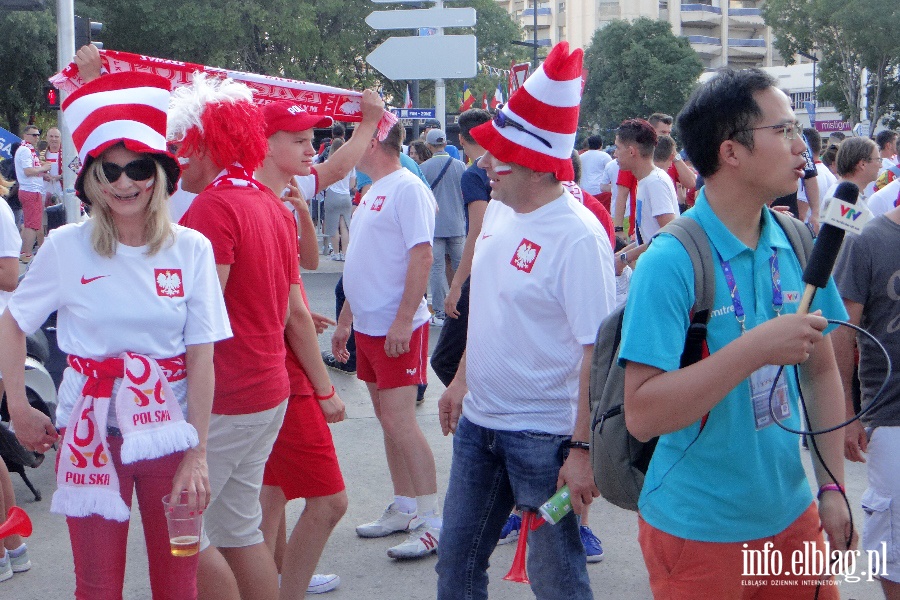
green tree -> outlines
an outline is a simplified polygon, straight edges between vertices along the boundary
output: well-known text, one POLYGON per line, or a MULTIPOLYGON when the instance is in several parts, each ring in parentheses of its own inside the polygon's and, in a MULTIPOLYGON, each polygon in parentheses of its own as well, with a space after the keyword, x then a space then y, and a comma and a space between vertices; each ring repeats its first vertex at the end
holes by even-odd
MULTIPOLYGON (((365 57, 389 36, 412 35, 413 31, 374 31, 363 21, 371 10, 387 8, 367 0, 195 0, 188 3, 172 0, 90 0, 77 6, 80 15, 104 22, 102 40, 107 48, 225 68, 279 76, 348 88, 382 86, 388 100, 402 100, 407 81, 389 81, 365 62, 365 57)), ((509 63, 511 40, 519 38, 519 31, 506 12, 491 0, 465 0, 457 5, 474 6, 479 13, 475 32, 479 39, 479 58, 499 67, 509 63)), ((422 83, 423 98, 433 97, 433 84, 422 83)), ((454 83, 448 82, 448 106, 452 97, 454 83)))
POLYGON ((849 2, 842 0, 767 0, 763 13, 766 23, 773 28, 776 37, 775 46, 788 64, 793 64, 796 53, 817 51, 820 55, 821 86, 818 95, 823 101, 832 102, 846 120, 854 124, 859 122, 861 115, 861 90, 866 89, 872 122, 877 124, 887 109, 891 111, 896 100, 897 69, 900 65, 900 45, 897 40, 896 25, 900 20, 900 5, 894 0, 856 0, 849 2), (868 76, 863 80, 864 69, 868 76))
POLYGON ((56 30, 53 14, 48 10, 27 12, 6 11, 0 14, 0 29, 5 33, 0 51, 0 105, 8 130, 17 135, 23 122, 38 111, 43 101, 42 85, 55 72, 56 54, 56 30))
POLYGON ((699 56, 690 46, 686 39, 677 37, 672 32, 669 23, 645 18, 641 18, 632 22, 615 21, 595 32, 590 45, 586 50, 584 64, 588 77, 583 96, 580 120, 583 128, 598 127, 602 130, 614 130, 624 119, 648 116, 654 112, 663 112, 674 115, 681 110, 703 69, 699 56))

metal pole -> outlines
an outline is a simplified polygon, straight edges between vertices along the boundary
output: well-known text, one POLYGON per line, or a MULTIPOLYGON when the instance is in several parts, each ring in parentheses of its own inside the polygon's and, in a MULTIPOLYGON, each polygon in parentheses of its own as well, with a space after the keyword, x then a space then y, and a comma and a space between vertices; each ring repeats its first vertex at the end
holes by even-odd
MULTIPOLYGON (((63 190, 63 201, 66 211, 66 223, 76 223, 80 217, 80 202, 75 195, 74 185, 76 172, 68 167, 77 157, 77 155, 70 131, 67 127, 60 111, 58 118, 58 123, 62 140, 60 169, 63 176, 62 184, 63 190)), ((57 60, 59 71, 68 66, 75 54, 74 9, 74 0, 57 0, 57 39, 58 51, 57 60)), ((62 100, 66 99, 67 93, 63 91, 61 95, 62 100)))
MULTIPOLYGON (((414 107, 420 107, 419 98, 419 80, 413 80, 412 83, 411 92, 410 96, 414 107)), ((412 136, 413 140, 418 139, 420 134, 420 121, 417 119, 412 119, 412 136)))
POLYGON ((815 122, 817 118, 817 83, 816 70, 818 59, 813 60, 813 120, 812 127, 815 128, 816 127, 815 122))
MULTIPOLYGON (((441 128, 446 132, 446 87, 444 79, 435 79, 435 101, 436 117, 441 124, 441 128)), ((443 0, 435 0, 435 9, 443 9, 443 0)), ((443 36, 444 32, 444 28, 437 28, 436 33, 437 36, 443 36)))
POLYGON ((538 38, 537 29, 538 21, 537 17, 538 5, 538 0, 533 0, 533 55, 532 72, 536 71, 538 67, 538 38))

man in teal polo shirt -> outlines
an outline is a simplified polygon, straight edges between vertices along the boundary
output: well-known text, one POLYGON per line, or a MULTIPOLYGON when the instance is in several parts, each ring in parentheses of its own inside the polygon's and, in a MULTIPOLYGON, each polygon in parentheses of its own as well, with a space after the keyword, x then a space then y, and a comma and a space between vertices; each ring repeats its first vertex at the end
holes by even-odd
MULTIPOLYGON (((821 524, 833 548, 845 549, 856 541, 839 487, 843 485, 842 432, 815 436, 822 460, 836 477, 836 484, 826 473, 815 452, 813 458, 820 490, 818 512, 801 462, 798 437, 778 427, 769 416, 769 394, 778 365, 798 365, 812 429, 825 429, 843 421, 841 386, 825 318, 847 318, 833 281, 817 294, 810 314, 796 314, 803 288, 800 265, 784 233, 767 209, 768 202, 796 190, 803 167, 805 146, 789 100, 772 77, 756 69, 722 72, 698 88, 677 120, 686 151, 707 183, 694 208, 685 214, 701 223, 712 246, 716 274, 715 303, 708 327, 709 357, 687 368, 678 368, 694 299, 692 263, 683 247, 671 235, 660 235, 643 256, 632 280, 619 360, 626 365, 625 413, 629 431, 641 441, 660 436, 639 500, 641 545, 655 598, 716 600, 747 598, 750 589, 767 598, 812 598, 817 574, 792 575, 794 551, 813 543, 822 548, 821 524), (785 567, 779 577, 762 577, 762 569, 747 569, 748 559, 764 556, 778 553, 785 567)), ((802 426, 792 366, 775 382, 774 411, 785 425, 798 430, 802 426)), ((822 585, 818 598, 839 598, 835 586, 822 585)))

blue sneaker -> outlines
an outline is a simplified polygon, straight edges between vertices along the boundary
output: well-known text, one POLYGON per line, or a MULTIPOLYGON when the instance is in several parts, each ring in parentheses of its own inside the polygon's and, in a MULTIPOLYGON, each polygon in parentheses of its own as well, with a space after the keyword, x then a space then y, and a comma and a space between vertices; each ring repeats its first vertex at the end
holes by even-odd
POLYGON ((517 514, 511 513, 505 523, 498 541, 498 545, 502 545, 512 543, 518 539, 521 527, 521 517, 517 514))
POLYGON ((585 526, 579 526, 581 540, 585 548, 587 563, 594 563, 602 561, 604 554, 600 540, 595 536, 589 527, 585 526))

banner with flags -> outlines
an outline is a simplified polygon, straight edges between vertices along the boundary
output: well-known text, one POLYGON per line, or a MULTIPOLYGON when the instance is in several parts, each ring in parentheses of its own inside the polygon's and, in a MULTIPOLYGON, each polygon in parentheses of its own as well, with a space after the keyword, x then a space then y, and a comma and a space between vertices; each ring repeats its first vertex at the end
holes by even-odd
POLYGON ((491 108, 492 109, 496 110, 500 105, 504 103, 503 95, 501 88, 501 84, 498 84, 493 97, 490 104, 491 108))
MULTIPOLYGON (((136 71, 158 74, 169 79, 174 87, 189 85, 195 72, 201 72, 218 77, 229 77, 245 84, 253 90, 255 103, 262 104, 277 100, 289 100, 303 107, 311 114, 331 117, 338 121, 357 122, 362 121, 361 102, 361 92, 302 81, 230 70, 118 51, 100 49, 102 67, 109 73, 136 71)), ((50 78, 50 82, 59 89, 71 92, 83 85, 77 66, 72 62, 58 74, 50 78)), ((397 117, 386 110, 378 126, 379 134, 385 134, 397 121, 397 117)))
POLYGON ((472 108, 475 102, 475 97, 465 82, 464 84, 462 103, 459 108, 459 112, 461 113, 472 108))
POLYGON ((410 93, 409 85, 407 83, 404 103, 402 108, 413 108, 413 104, 410 93))

